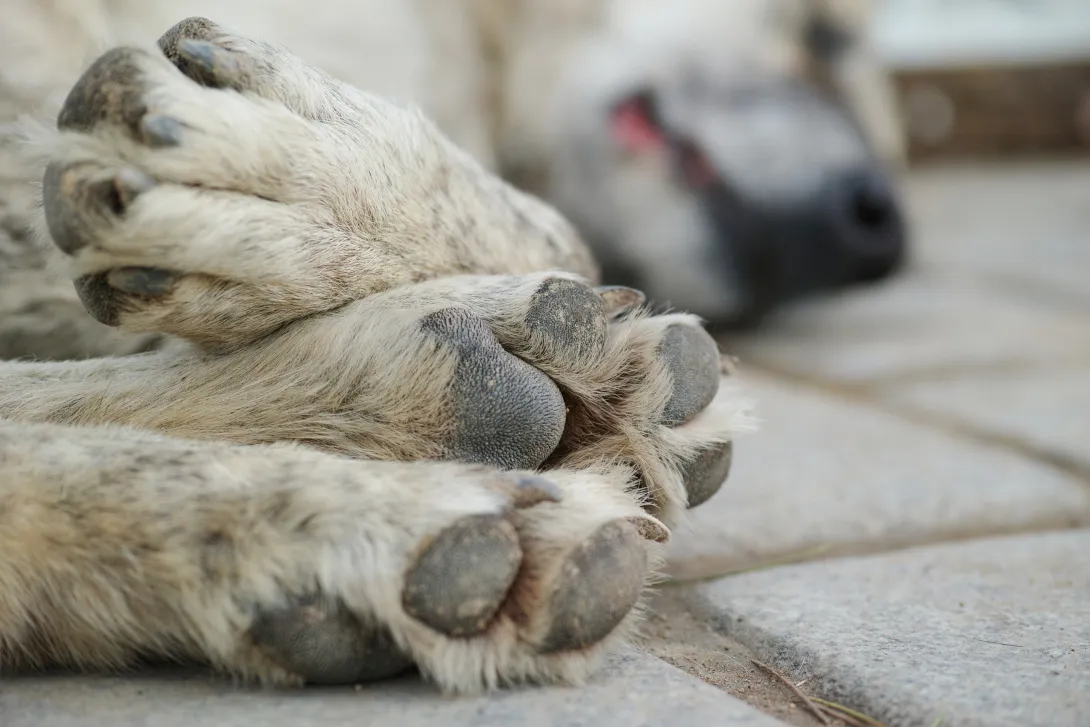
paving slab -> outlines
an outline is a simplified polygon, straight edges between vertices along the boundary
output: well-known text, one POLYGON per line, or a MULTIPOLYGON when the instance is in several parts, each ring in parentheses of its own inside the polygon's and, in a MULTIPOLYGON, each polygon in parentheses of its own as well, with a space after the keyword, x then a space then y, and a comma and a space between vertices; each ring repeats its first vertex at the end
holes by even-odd
POLYGON ((1090 362, 1078 365, 1037 368, 1028 371, 984 372, 908 383, 883 390, 882 397, 892 404, 941 416, 969 428, 1020 443, 1043 455, 1055 457, 1090 472, 1090 362))
POLYGON ((629 651, 611 660, 607 669, 583 688, 532 688, 508 690, 489 697, 457 698, 443 697, 416 679, 403 679, 361 689, 310 689, 286 692, 245 691, 205 675, 177 672, 125 678, 49 676, 6 679, 0 689, 0 726, 9 727, 343 727, 366 725, 469 727, 707 727, 783 727, 782 723, 653 657, 629 651))
POLYGON ((808 693, 844 704, 894 727, 925 727, 940 719, 943 727, 1085 727, 1090 724, 1090 530, 991 539, 914 549, 890 554, 811 563, 736 576, 692 589, 717 629, 745 644, 796 681, 806 679, 808 693))
POLYGON ((786 312, 758 334, 722 338, 722 349, 747 361, 789 374, 848 385, 864 385, 939 371, 1018 366, 1090 359, 1090 305, 1061 310, 997 291, 967 277, 933 275, 917 271, 883 285, 811 302, 786 312))
POLYGON ((737 440, 733 470, 726 485, 716 496, 690 513, 693 528, 674 531, 667 572, 682 579, 726 573, 739 568, 801 556, 872 551, 958 538, 1090 524, 1090 487, 1079 479, 1011 452, 917 425, 861 402, 842 399, 744 369, 741 377, 756 398, 760 429, 737 440))
POLYGON ((1090 245, 1086 245, 1086 232, 1090 227, 1090 164, 1085 161, 1034 161, 1018 164, 963 164, 918 168, 909 177, 906 190, 914 231, 914 256, 924 267, 966 275, 989 275, 994 281, 1008 283, 1008 291, 1017 294, 1016 285, 1042 300, 1060 301, 1060 295, 1090 310, 1090 245))

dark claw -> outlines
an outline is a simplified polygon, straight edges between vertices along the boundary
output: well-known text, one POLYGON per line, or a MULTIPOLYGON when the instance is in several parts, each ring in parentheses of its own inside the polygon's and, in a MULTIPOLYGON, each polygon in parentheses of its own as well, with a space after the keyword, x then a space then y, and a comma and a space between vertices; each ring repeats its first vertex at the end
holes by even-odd
POLYGON ((233 87, 237 85, 237 79, 240 70, 238 62, 234 54, 207 41, 191 39, 184 39, 176 44, 177 58, 174 62, 181 71, 198 83, 212 88, 233 87))
POLYGON ((638 290, 623 286, 599 286, 594 289, 603 300, 606 316, 612 319, 617 318, 643 305, 646 300, 645 294, 638 290))
POLYGON ((181 144, 183 125, 178 121, 170 117, 161 115, 150 115, 143 118, 140 125, 142 135, 144 143, 153 148, 173 147, 181 144))
POLYGON ((472 636, 484 630, 504 601, 521 565, 522 551, 514 526, 498 515, 467 516, 441 532, 424 551, 406 575, 402 603, 406 613, 437 631, 452 637, 472 636))
POLYGON ((521 476, 516 479, 513 501, 514 507, 521 509, 545 502, 559 503, 563 498, 563 493, 555 484, 545 478, 534 476, 521 476))
POLYGON ((128 293, 157 297, 171 292, 178 277, 175 273, 155 268, 139 267, 129 267, 112 270, 107 274, 107 283, 112 287, 128 293))

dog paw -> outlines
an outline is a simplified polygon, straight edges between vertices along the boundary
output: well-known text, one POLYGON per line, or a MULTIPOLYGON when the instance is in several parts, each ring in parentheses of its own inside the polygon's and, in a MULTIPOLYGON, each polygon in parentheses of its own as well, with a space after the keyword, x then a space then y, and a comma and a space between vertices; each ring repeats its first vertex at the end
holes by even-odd
MULTIPOLYGON (((699 505, 715 494, 729 475, 734 436, 748 428, 748 404, 724 369, 716 343, 695 317, 683 314, 647 315, 639 292, 622 288, 594 288, 578 276, 561 273, 538 273, 519 276, 467 276, 447 278, 386 294, 385 307, 405 309, 418 305, 443 306, 442 313, 490 343, 462 348, 463 371, 473 387, 452 385, 464 404, 458 416, 473 431, 490 431, 479 446, 461 446, 461 452, 500 452, 505 447, 527 447, 530 440, 555 443, 546 458, 532 467, 577 469, 587 471, 622 465, 632 469, 631 492, 653 512, 669 521, 687 507, 699 505), (509 356, 527 364, 531 372, 554 385, 557 393, 549 400, 510 388, 511 397, 493 396, 488 377, 480 375, 494 356, 509 356), (504 421, 491 412, 509 407, 534 409, 549 426, 476 426, 476 422, 504 421)), ((477 454, 471 461, 488 461, 477 454)), ((463 458, 452 449, 451 458, 463 458)))
POLYGON ((249 604, 243 627, 222 665, 231 671, 274 683, 342 684, 386 678, 415 667, 446 690, 465 692, 516 682, 577 682, 593 668, 599 656, 625 636, 658 553, 652 538, 665 538, 663 526, 640 511, 606 476, 560 471, 545 479, 536 475, 441 463, 400 465, 392 478, 377 463, 361 463, 361 476, 372 478, 366 487, 308 485, 280 504, 285 521, 264 523, 265 543, 217 558, 243 557, 236 571, 246 576, 234 584, 229 604, 249 604))
POLYGON ((50 160, 43 181, 44 227, 65 257, 84 306, 98 321, 132 331, 154 331, 183 337, 208 349, 226 350, 248 343, 290 321, 379 291, 460 271, 517 272, 558 267, 588 272, 593 267, 586 248, 564 220, 545 204, 511 188, 452 145, 417 112, 396 106, 335 81, 283 49, 235 34, 207 20, 194 18, 179 23, 160 39, 161 53, 118 47, 97 58, 71 90, 57 118, 58 136, 43 154, 50 160))

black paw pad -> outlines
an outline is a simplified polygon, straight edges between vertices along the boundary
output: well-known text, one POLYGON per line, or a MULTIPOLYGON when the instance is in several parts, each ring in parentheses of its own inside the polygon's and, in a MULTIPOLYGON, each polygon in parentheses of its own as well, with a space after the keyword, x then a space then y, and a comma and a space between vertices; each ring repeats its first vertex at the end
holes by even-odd
POLYGON ((249 630, 253 643, 289 672, 299 675, 308 683, 322 685, 349 684, 393 677, 412 668, 412 662, 396 645, 384 629, 364 624, 343 605, 329 602, 317 597, 298 599, 289 606, 258 614, 249 630))
POLYGON ((47 166, 43 179, 43 207, 49 232, 56 246, 67 254, 74 254, 92 242, 94 227, 124 213, 137 197, 155 186, 155 180, 135 169, 129 168, 114 172, 84 164, 63 165, 58 163, 52 163, 47 166))
POLYGON ((719 389, 721 367, 720 354, 714 339, 703 329, 695 326, 675 324, 668 327, 659 346, 659 353, 672 375, 674 392, 664 408, 660 420, 665 426, 678 426, 691 420, 711 403, 719 389))
POLYGON ((79 277, 74 282, 74 286, 81 302, 86 311, 97 321, 108 326, 118 326, 120 322, 120 308, 117 291, 108 284, 105 273, 79 277))
POLYGON ((695 457, 682 467, 682 477, 688 496, 688 507, 692 508, 704 503, 717 493, 729 476, 732 463, 733 443, 727 442, 712 446, 697 453, 695 457))
POLYGON ((602 526, 568 555, 560 570, 557 587, 550 601, 551 625, 540 646, 542 653, 548 653, 585 648, 600 641, 615 629, 636 604, 644 587, 647 565, 647 557, 643 537, 632 523, 625 521, 613 521, 602 526))
POLYGON ((546 375, 505 351, 484 321, 463 309, 447 308, 425 316, 421 321, 422 328, 456 350, 459 358, 449 392, 449 420, 451 429, 447 437, 445 457, 459 461, 492 465, 504 469, 537 469, 559 444, 565 423, 566 411, 563 398, 556 386, 546 375))
POLYGON ((600 355, 607 337, 607 325, 604 299, 591 287, 578 281, 560 278, 547 280, 533 293, 524 321, 525 329, 555 351, 557 356, 565 360, 578 361, 594 360, 600 355))
POLYGON ((139 61, 145 56, 144 51, 128 48, 114 48, 98 58, 79 79, 68 95, 58 116, 57 125, 59 129, 87 132, 104 122, 127 127, 134 136, 139 137, 139 124, 147 110, 144 100, 144 80, 139 61))
POLYGON ((437 631, 452 637, 472 636, 484 630, 503 602, 518 572, 522 559, 522 553, 517 534, 513 526, 500 515, 468 516, 443 531, 428 545, 406 575, 402 603, 406 613, 437 631))
POLYGON ((223 30, 213 21, 203 17, 195 16, 181 20, 164 33, 158 40, 158 46, 168 60, 178 66, 178 47, 187 40, 211 41, 223 36, 223 30))

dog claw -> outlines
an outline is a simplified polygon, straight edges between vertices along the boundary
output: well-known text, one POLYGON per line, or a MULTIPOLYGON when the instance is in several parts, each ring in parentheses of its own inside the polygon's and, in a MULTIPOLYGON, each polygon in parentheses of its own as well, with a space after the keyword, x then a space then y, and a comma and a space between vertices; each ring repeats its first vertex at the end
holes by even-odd
POLYGON ((638 290, 624 286, 599 286, 594 289, 603 300, 606 315, 610 318, 617 318, 643 305, 646 300, 645 294, 638 290))

